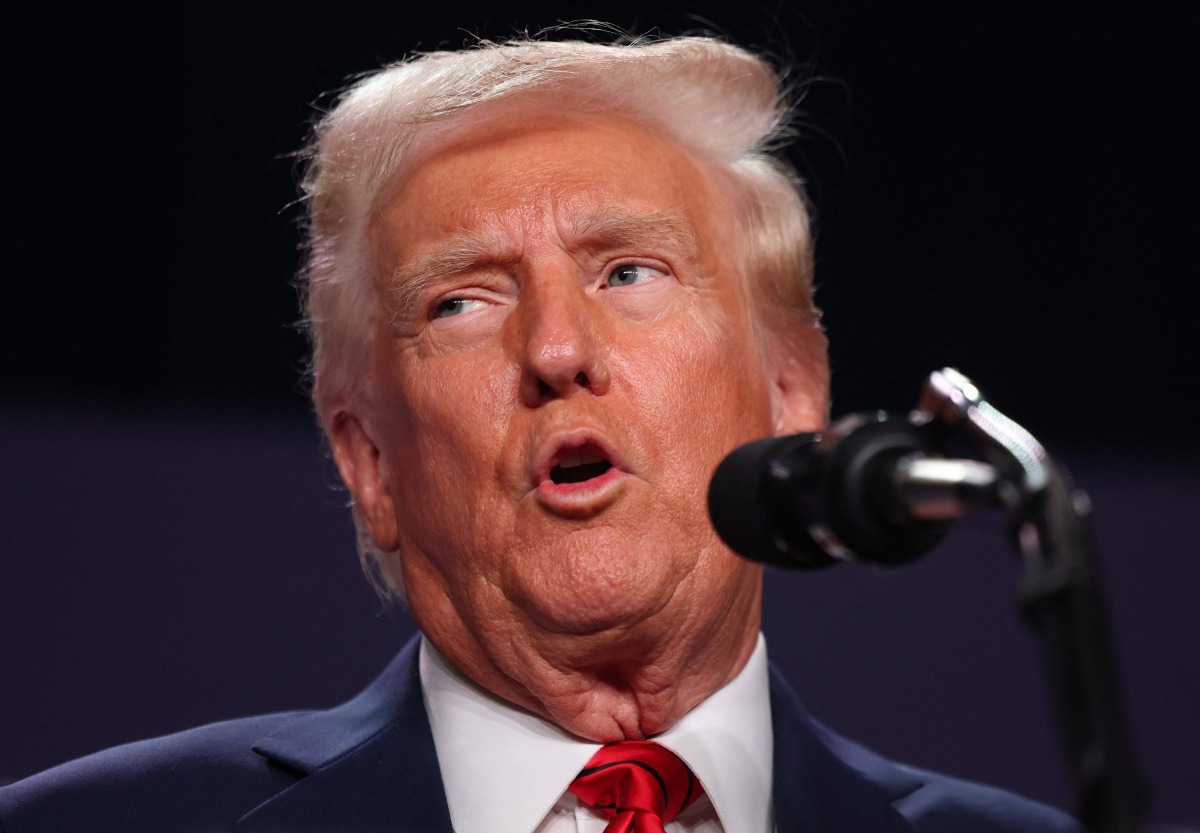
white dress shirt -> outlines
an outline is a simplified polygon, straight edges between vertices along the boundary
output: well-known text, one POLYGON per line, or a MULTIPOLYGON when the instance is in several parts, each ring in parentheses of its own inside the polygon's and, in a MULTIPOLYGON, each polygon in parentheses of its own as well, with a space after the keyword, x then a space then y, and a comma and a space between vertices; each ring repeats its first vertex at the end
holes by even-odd
MULTIPOLYGON (((420 650, 419 673, 453 827, 459 833, 601 833, 608 820, 582 803, 566 788, 601 745, 580 738, 485 691, 463 676, 423 637, 420 650)), ((704 795, 665 828, 670 833, 769 833, 773 828, 771 801, 773 748, 765 641, 761 634, 750 659, 736 678, 691 710, 669 730, 652 738, 677 754, 688 764, 706 791, 704 795)))

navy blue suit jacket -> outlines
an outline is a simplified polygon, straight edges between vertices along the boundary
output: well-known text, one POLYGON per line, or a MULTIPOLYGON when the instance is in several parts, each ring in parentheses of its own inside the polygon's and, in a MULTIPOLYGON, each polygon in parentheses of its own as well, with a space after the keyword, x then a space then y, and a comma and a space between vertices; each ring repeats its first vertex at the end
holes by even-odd
MULTIPOLYGON (((221 831, 245 833, 429 833, 452 830, 420 686, 414 638, 371 686, 351 701, 328 711, 284 713, 220 723, 104 751, 0 788, 0 829, 5 833, 206 833, 221 831)), ((770 688, 774 735, 774 802, 778 833, 901 833, 905 831, 925 833, 1034 833, 1080 830, 1070 817, 1009 793, 894 764, 832 733, 811 719, 784 680, 772 668, 770 688)))

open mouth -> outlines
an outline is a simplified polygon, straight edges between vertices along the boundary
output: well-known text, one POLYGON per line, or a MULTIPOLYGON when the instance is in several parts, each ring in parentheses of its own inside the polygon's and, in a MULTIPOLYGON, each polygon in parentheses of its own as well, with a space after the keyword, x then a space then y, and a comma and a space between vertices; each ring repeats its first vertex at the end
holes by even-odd
POLYGON ((612 464, 602 449, 590 443, 577 448, 565 449, 559 454, 549 473, 551 481, 557 485, 580 483, 603 475, 612 468, 612 464))

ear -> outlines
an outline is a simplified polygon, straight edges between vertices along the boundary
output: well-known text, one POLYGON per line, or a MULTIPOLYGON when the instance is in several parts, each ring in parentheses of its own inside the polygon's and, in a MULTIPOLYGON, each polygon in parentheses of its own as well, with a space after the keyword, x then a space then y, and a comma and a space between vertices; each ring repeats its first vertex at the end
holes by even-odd
POLYGON ((394 502, 378 446, 359 417, 348 411, 337 411, 330 422, 329 435, 334 458, 342 480, 352 497, 359 517, 379 549, 385 552, 397 550, 399 544, 394 502))
POLYGON ((779 436, 789 434, 821 431, 826 427, 829 417, 829 369, 824 335, 818 331, 813 334, 812 342, 802 349, 790 344, 773 344, 768 357, 768 368, 772 385, 771 391, 775 434, 779 436))

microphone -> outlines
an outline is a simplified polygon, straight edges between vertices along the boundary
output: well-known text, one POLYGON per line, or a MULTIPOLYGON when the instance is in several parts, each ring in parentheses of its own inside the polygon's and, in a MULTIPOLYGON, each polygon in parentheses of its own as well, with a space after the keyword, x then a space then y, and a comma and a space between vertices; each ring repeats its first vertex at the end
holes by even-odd
POLYGON ((736 448, 716 467, 708 493, 708 510, 715 529, 728 546, 746 559, 787 568, 820 568, 844 560, 887 566, 906 564, 936 546, 955 519, 973 509, 1007 504, 1012 498, 1011 489, 993 466, 970 459, 947 459, 943 453, 948 431, 927 412, 915 411, 904 418, 877 412, 855 414, 838 420, 824 432, 765 438, 736 448))

